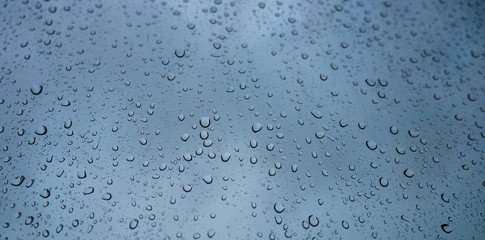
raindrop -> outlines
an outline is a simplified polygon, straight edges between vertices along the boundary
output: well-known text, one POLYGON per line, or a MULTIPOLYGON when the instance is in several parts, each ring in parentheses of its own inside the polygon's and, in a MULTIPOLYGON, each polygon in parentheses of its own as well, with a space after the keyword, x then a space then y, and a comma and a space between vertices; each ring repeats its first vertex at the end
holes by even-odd
POLYGON ((371 150, 376 150, 377 148, 377 143, 371 140, 367 140, 366 142, 366 146, 371 150))
POLYGON ((320 119, 324 116, 318 111, 316 110, 314 111, 311 112, 311 113, 315 118, 320 119))
POLYGON ((403 170, 405 171, 403 172, 406 177, 411 178, 414 176, 414 172, 412 170, 408 169, 405 169, 407 170, 403 170))
POLYGON ((450 225, 448 224, 443 224, 442 223, 441 228, 445 233, 449 234, 454 231, 450 229, 450 225))
POLYGON ((104 195, 103 193, 102 199, 106 201, 111 200, 112 196, 111 193, 105 193, 104 195))
POLYGON ((40 135, 45 135, 47 132, 47 127, 43 125, 42 125, 35 130, 35 134, 40 135))
POLYGON ((139 221, 138 219, 134 219, 130 221, 129 226, 130 229, 133 230, 137 228, 139 221))
POLYGON ((274 205, 274 209, 277 213, 281 213, 285 210, 285 206, 281 203, 277 202, 279 203, 275 203, 274 205))
POLYGON ((44 189, 40 194, 41 197, 44 198, 49 198, 50 194, 51 196, 50 190, 46 189, 44 189))
POLYGON ((211 175, 207 175, 203 177, 203 181, 207 184, 211 184, 213 181, 213 177, 211 175))
POLYGON ((309 224, 313 227, 317 227, 319 224, 319 220, 316 216, 312 215, 310 215, 308 219, 309 224))
POLYGON ((35 85, 31 87, 30 90, 32 94, 37 95, 41 94, 43 89, 43 86, 41 85, 35 85))
POLYGON ((349 229, 349 227, 350 227, 348 222, 344 220, 344 221, 341 222, 343 228, 345 229, 349 229))
POLYGON ((183 186, 183 191, 188 193, 189 192, 192 190, 192 186, 189 184, 187 184, 183 186))
POLYGON ((19 186, 24 182, 25 178, 24 176, 22 176, 14 178, 17 179, 17 182, 12 182, 11 185, 14 186, 19 186))
POLYGON ((259 132, 262 128, 263 127, 261 123, 254 123, 252 127, 252 131, 255 133, 259 132))
POLYGON ((228 160, 231 158, 231 154, 227 152, 221 155, 221 160, 224 162, 230 161, 228 160))
POLYGON ((181 136, 181 140, 186 141, 189 139, 190 135, 186 133, 185 133, 181 136))
POLYGON ((252 139, 251 141, 250 139, 250 145, 252 148, 256 148, 258 146, 258 142, 256 140, 252 139))
POLYGON ((322 81, 326 81, 328 78, 329 77, 325 74, 320 74, 320 78, 322 81))
POLYGON ((380 185, 383 187, 387 187, 389 186, 389 182, 388 181, 385 177, 381 177, 379 180, 380 185))
POLYGON ((200 132, 200 138, 204 140, 208 138, 209 137, 209 133, 207 131, 204 131, 200 132))
POLYGON ((185 54, 185 50, 181 49, 176 49, 178 50, 174 50, 176 51, 174 52, 177 57, 180 58, 184 57, 186 53, 185 54))
POLYGON ((315 135, 318 139, 321 139, 325 136, 323 132, 319 131, 320 132, 316 132, 315 135))
POLYGON ((214 237, 216 233, 215 230, 211 229, 207 231, 207 236, 210 238, 214 237))
POLYGON ((92 187, 88 187, 83 191, 83 195, 88 195, 93 193, 94 192, 94 188, 92 187))
POLYGON ((210 123, 210 118, 208 117, 204 117, 200 118, 200 125, 205 128, 209 127, 210 123))

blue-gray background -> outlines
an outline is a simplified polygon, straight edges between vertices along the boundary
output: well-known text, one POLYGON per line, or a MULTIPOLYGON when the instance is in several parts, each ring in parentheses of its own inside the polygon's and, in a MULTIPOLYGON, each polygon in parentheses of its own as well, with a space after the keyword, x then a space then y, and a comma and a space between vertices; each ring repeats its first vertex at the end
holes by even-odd
POLYGON ((0 237, 11 239, 209 239, 432 239, 485 239, 485 182, 484 174, 485 108, 485 3, 481 1, 225 1, 76 1, 4 0, 0 9, 0 188, 0 237))

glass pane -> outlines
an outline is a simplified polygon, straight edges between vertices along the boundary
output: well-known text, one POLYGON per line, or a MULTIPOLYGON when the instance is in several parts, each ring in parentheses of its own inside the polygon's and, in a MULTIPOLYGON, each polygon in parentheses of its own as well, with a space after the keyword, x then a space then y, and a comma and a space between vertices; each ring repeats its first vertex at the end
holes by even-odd
POLYGON ((485 1, 329 1, 325 0, 287 1, 186 0, 174 1, 79 1, 3 0, 0 9, 0 188, 0 239, 316 239, 482 239, 485 235, 485 154, 485 32, 484 25, 485 1))

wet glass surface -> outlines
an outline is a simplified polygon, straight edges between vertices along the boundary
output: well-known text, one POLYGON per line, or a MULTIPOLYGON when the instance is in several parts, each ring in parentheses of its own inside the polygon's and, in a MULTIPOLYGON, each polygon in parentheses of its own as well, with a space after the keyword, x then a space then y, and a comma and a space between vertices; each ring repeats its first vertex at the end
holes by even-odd
POLYGON ((225 1, 78 1, 4 0, 0 8, 0 189, 0 238, 5 239, 327 239, 483 239, 485 232, 485 179, 484 175, 485 107, 485 1, 225 1))

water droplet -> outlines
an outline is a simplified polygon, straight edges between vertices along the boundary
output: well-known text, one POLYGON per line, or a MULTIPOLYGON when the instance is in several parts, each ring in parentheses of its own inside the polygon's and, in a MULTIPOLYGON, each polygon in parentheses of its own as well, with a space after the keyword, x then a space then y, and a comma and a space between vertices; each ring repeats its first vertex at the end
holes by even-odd
POLYGON ((200 125, 205 128, 209 127, 210 123, 210 118, 208 117, 204 117, 200 118, 200 125))
POLYGON ((112 197, 111 193, 105 193, 104 195, 103 193, 102 199, 108 201, 109 199, 110 201, 112 197))
POLYGON ((312 215, 310 215, 308 219, 309 224, 313 227, 317 227, 319 224, 319 220, 316 216, 312 215))
POLYGON ((139 221, 138 219, 134 219, 130 221, 129 226, 130 229, 133 230, 137 228, 139 221))
POLYGON ((206 131, 201 131, 200 134, 200 138, 204 140, 208 138, 209 137, 209 133, 206 131))
POLYGON ((184 57, 186 53, 185 50, 181 49, 177 49, 176 51, 175 49, 175 55, 179 58, 180 58, 184 57))
POLYGON ((320 74, 320 78, 322 81, 326 81, 328 78, 329 77, 325 74, 320 74))
POLYGON ((191 161, 192 159, 192 155, 189 153, 187 153, 183 155, 183 159, 186 161, 191 161))
POLYGON ((349 229, 349 227, 350 227, 348 222, 344 220, 344 221, 341 222, 343 228, 345 229, 349 229))
POLYGON ((221 160, 224 162, 230 161, 228 160, 231 158, 231 154, 227 152, 221 155, 221 160))
POLYGON ((250 141, 250 145, 252 148, 256 148, 258 146, 258 142, 256 140, 252 139, 250 141))
POLYGON ((181 137, 181 138, 183 141, 187 141, 189 139, 190 135, 186 133, 184 133, 181 137))
POLYGON ((25 178, 24 176, 20 176, 15 178, 17 180, 15 183, 15 181, 10 184, 13 186, 19 186, 24 182, 25 178))
POLYGON ((376 150, 377 148, 377 144, 376 142, 371 140, 367 140, 366 142, 366 146, 371 150, 376 150))
POLYGON ((277 213, 281 213, 285 210, 285 206, 281 203, 277 202, 279 203, 275 203, 274 205, 274 209, 277 213))
POLYGON ((43 189, 45 190, 41 191, 40 196, 43 198, 49 198, 51 194, 49 189, 43 189))
POLYGON ((396 147, 396 152, 402 155, 404 155, 406 152, 404 148, 399 146, 396 147))
POLYGON ((213 177, 211 175, 207 175, 203 177, 203 181, 207 184, 211 184, 213 181, 213 177))
POLYGON ((207 231, 207 236, 210 238, 214 237, 216 233, 215 230, 211 229, 207 231))
POLYGON ((255 133, 259 132, 262 128, 263 127, 261 123, 257 122, 258 123, 254 123, 252 127, 252 131, 255 133))
POLYGON ((35 95, 38 95, 42 93, 43 87, 42 85, 33 85, 30 89, 31 93, 35 95))
POLYGON ((47 132, 47 127, 43 125, 39 126, 35 131, 35 134, 40 135, 45 135, 47 132))
POLYGON ((87 187, 85 190, 84 188, 83 195, 88 195, 93 193, 94 192, 94 188, 92 187, 87 187))
POLYGON ((320 119, 323 117, 323 116, 320 111, 316 110, 314 111, 311 112, 311 113, 315 118, 320 119))
POLYGON ((380 185, 383 187, 387 187, 389 186, 389 182, 388 182, 387 178, 383 177, 382 176, 379 180, 380 185))
POLYGON ((408 169, 405 169, 407 170, 403 170, 405 171, 403 172, 406 177, 411 178, 414 176, 414 172, 412 170, 408 169))
POLYGON ((192 186, 189 184, 187 184, 183 186, 183 191, 188 193, 189 192, 192 190, 192 186))
POLYGON ((451 229, 449 224, 443 224, 442 223, 441 228, 445 233, 449 234, 453 232, 453 230, 451 229))

